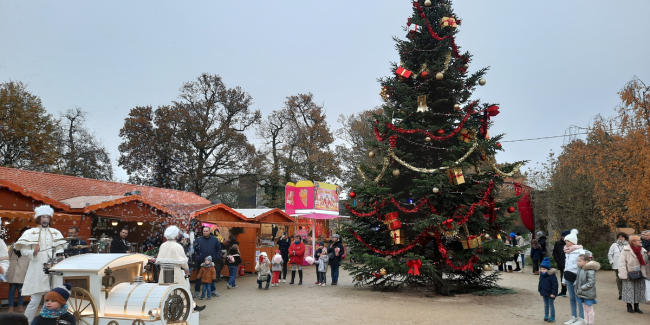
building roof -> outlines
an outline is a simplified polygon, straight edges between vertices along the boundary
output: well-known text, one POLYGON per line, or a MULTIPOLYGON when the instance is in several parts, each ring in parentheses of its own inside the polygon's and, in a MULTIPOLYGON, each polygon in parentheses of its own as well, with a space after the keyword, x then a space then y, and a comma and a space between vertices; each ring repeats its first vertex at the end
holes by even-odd
POLYGON ((287 219, 287 222, 296 222, 296 220, 282 210, 278 208, 268 209, 234 209, 238 212, 245 216, 249 219, 256 221, 260 221, 265 217, 273 213, 278 213, 287 219))
POLYGON ((67 205, 35 192, 29 190, 23 187, 8 181, 4 180, 0 178, 0 188, 6 188, 11 191, 20 193, 25 196, 41 202, 45 204, 49 204, 54 208, 65 210, 69 209, 67 205))
POLYGON ((86 196, 123 196, 128 192, 140 191, 140 196, 153 203, 164 206, 172 204, 209 204, 210 201, 195 194, 190 192, 114 182, 55 174, 0 167, 0 179, 17 185, 31 193, 37 193, 42 196, 58 201, 86 196))

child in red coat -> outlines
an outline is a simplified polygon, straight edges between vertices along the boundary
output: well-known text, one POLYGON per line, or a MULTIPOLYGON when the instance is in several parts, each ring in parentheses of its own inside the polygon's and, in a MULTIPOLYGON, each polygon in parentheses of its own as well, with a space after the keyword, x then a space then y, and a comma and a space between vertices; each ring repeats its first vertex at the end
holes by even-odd
POLYGON ((294 284, 295 274, 297 268, 299 275, 299 285, 302 285, 302 280, 303 276, 302 269, 302 264, 304 260, 305 246, 302 242, 300 235, 294 235, 294 242, 290 245, 289 250, 289 258, 290 256, 289 262, 292 266, 291 267, 292 271, 292 275, 290 284, 294 284))

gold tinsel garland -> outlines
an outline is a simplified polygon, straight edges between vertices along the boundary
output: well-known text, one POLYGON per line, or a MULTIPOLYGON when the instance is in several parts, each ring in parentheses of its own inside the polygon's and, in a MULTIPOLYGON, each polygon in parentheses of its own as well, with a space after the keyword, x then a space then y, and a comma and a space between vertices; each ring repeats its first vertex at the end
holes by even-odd
POLYGON ((525 163, 519 163, 514 166, 512 171, 508 173, 504 172, 498 168, 496 166, 492 161, 491 157, 490 157, 486 154, 484 150, 481 150, 482 153, 486 158, 491 168, 496 172, 501 175, 508 177, 512 177, 524 164, 525 163))
POLYGON ((451 57, 451 52, 450 52, 446 54, 445 67, 441 72, 444 74, 447 70, 450 63, 451 57))
MULTIPOLYGON (((390 163, 389 159, 386 157, 384 157, 383 166, 383 167, 379 175, 373 180, 375 183, 379 181, 382 178, 390 163)), ((367 180, 367 179, 364 172, 362 171, 361 166, 360 164, 357 164, 357 168, 363 180, 367 180)))
POLYGON ((423 173, 433 173, 442 171, 450 168, 459 164, 469 157, 477 147, 478 143, 477 138, 475 138, 471 148, 465 155, 456 161, 454 163, 452 166, 435 168, 436 169, 427 169, 415 167, 400 159, 395 155, 391 148, 388 149, 388 154, 394 159, 404 166, 414 171, 417 171, 423 173))

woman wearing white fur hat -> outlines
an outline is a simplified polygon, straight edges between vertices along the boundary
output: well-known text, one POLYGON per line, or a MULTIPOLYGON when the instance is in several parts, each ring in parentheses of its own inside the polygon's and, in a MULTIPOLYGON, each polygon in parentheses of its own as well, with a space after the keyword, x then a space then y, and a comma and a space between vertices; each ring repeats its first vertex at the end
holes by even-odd
POLYGON ((67 244, 62 234, 57 229, 49 228, 51 223, 54 211, 49 205, 41 205, 35 209, 34 221, 38 224, 38 227, 27 230, 23 234, 14 245, 15 249, 20 251, 22 255, 30 258, 29 264, 25 278, 28 279, 23 285, 22 292, 22 296, 31 296, 30 301, 25 311, 29 321, 31 323, 35 316, 43 295, 47 294, 51 290, 49 277, 43 272, 43 266, 53 254, 63 254, 67 244))
POLYGON ((566 287, 569 294, 572 318, 563 324, 568 325, 581 325, 585 324, 584 317, 584 312, 582 304, 577 304, 577 296, 574 287, 574 282, 576 281, 578 272, 578 257, 583 254, 591 256, 591 252, 584 249, 582 245, 578 245, 578 229, 572 229, 570 233, 564 237, 565 245, 564 250, 566 258, 565 263, 565 267, 562 280, 562 285, 566 287))
MULTIPOLYGON (((188 286, 189 289, 188 283, 185 279, 185 275, 189 273, 188 260, 184 250, 183 246, 176 241, 180 233, 180 229, 175 226, 170 226, 165 230, 164 235, 167 240, 160 247, 156 260, 156 264, 169 263, 174 265, 174 282, 181 285, 188 286)), ((164 283, 164 277, 162 273, 159 277, 159 283, 164 283)))
MULTIPOLYGON (((8 249, 4 241, 0 237, 0 275, 4 276, 7 272, 9 268, 10 259, 8 253, 8 249)), ((0 218, 0 233, 2 233, 2 223, 0 218)))

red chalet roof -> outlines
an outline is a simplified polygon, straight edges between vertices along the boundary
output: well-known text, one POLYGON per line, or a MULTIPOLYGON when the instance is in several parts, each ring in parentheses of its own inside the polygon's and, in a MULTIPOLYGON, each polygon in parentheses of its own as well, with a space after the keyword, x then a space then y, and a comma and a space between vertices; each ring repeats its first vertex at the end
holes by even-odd
POLYGON ((109 196, 114 195, 123 196, 126 192, 140 191, 140 196, 146 200, 162 206, 173 204, 209 204, 210 201, 195 194, 190 192, 114 182, 47 173, 0 167, 0 180, 5 180, 21 187, 29 191, 58 201, 83 196, 109 196))

